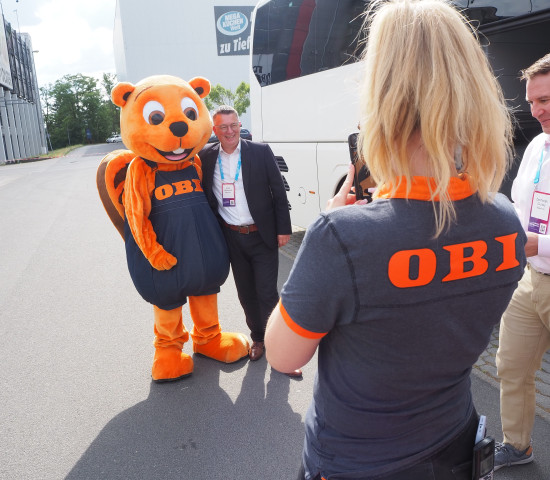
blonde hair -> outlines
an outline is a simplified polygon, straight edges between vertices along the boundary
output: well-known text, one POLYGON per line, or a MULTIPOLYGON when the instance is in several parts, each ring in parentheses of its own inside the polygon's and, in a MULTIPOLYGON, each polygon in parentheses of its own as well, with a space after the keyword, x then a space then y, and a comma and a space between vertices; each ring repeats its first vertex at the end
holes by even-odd
POLYGON ((375 0, 364 21, 368 41, 364 56, 364 76, 361 87, 361 110, 359 148, 377 184, 391 184, 394 192, 404 179, 410 192, 412 178, 406 144, 413 134, 419 132, 428 157, 428 168, 437 186, 432 193, 437 237, 455 219, 455 210, 447 191, 451 176, 455 175, 455 152, 462 152, 463 170, 469 174, 472 187, 483 202, 492 201, 491 194, 499 189, 511 159, 513 130, 510 115, 500 87, 494 76, 473 29, 462 15, 445 0, 375 0), (439 195, 439 203, 433 200, 439 195))

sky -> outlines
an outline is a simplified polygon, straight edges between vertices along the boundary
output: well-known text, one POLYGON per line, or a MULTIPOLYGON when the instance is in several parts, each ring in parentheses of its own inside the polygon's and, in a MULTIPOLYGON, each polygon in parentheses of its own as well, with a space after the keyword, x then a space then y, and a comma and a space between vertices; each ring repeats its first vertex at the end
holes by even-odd
POLYGON ((34 57, 39 87, 51 84, 65 75, 81 74, 101 78, 102 73, 115 73, 113 46, 113 34, 116 0, 0 0, 0 4, 5 18, 18 32, 30 34, 34 52, 34 57))

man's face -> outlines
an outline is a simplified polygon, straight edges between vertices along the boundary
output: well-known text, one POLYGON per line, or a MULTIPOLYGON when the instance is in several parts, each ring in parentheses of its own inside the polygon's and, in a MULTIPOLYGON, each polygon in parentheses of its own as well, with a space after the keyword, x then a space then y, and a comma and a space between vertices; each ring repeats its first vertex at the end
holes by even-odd
POLYGON ((537 75, 527 80, 526 87, 526 99, 530 106, 532 116, 540 122, 543 132, 550 135, 550 71, 549 73, 537 75))
POLYGON ((214 131, 219 140, 224 151, 231 153, 237 148, 240 138, 240 123, 237 115, 233 113, 229 114, 217 114, 214 120, 214 131))

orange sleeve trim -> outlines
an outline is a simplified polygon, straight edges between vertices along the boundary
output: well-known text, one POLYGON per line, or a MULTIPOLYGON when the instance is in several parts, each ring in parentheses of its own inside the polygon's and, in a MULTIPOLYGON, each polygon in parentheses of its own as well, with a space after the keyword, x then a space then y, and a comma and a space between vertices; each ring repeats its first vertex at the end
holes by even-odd
POLYGON ((279 302, 279 309, 286 324, 292 331, 302 337, 310 339, 318 339, 324 337, 328 332, 321 333, 313 332, 305 329, 294 322, 280 301, 279 302))

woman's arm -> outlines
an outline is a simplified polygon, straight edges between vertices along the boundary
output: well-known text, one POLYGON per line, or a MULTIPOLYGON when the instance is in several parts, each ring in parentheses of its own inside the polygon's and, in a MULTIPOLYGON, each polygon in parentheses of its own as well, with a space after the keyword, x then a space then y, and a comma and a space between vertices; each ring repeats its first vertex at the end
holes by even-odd
POLYGON ((321 339, 324 334, 313 334, 318 338, 308 338, 297 333, 288 326, 281 312, 282 306, 279 304, 272 313, 268 322, 265 336, 266 356, 268 361, 274 369, 284 373, 293 371, 306 365, 313 356, 318 345, 321 339))

